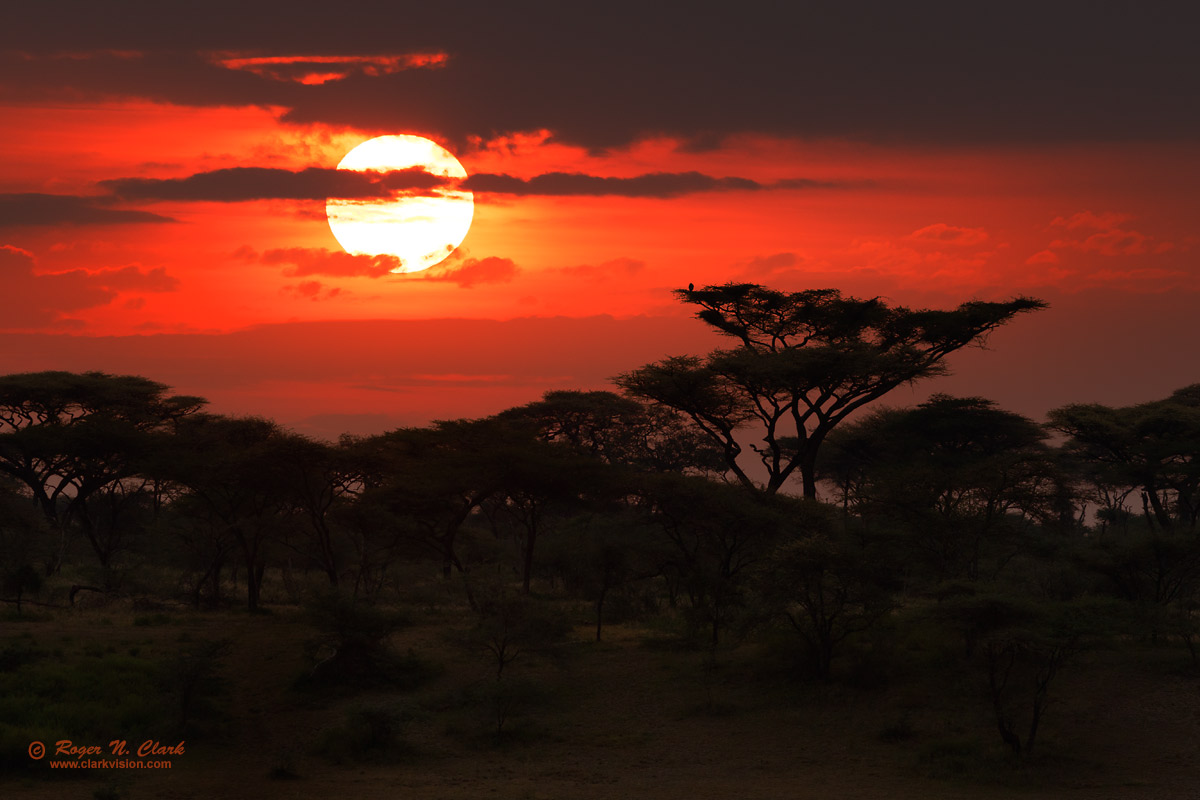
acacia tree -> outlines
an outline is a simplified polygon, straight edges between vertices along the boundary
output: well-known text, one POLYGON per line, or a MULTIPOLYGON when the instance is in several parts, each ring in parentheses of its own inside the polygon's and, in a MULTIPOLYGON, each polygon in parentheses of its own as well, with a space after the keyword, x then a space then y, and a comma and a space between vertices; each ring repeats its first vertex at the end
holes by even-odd
POLYGON ((1200 544, 1195 535, 1200 522, 1200 384, 1184 387, 1163 400, 1116 408, 1095 404, 1074 404, 1050 412, 1051 426, 1070 437, 1064 448, 1074 457, 1083 483, 1090 486, 1093 498, 1099 504, 1097 533, 1082 552, 1085 566, 1103 576, 1113 594, 1140 605, 1152 632, 1162 625, 1179 633, 1195 657, 1195 610, 1200 602, 1200 544), (1140 499, 1140 509, 1130 508, 1132 498, 1140 499))
POLYGON ((0 476, 0 593, 6 596, 2 600, 15 602, 17 613, 21 613, 23 595, 37 592, 42 583, 40 571, 35 565, 43 563, 51 555, 48 526, 38 511, 19 495, 15 487, 6 479, 0 476))
POLYGON ((1002 741, 1018 758, 1032 755, 1042 721, 1053 700, 1052 686, 1079 654, 1123 629, 1122 612, 1112 604, 1083 597, 1067 601, 1032 596, 1029 592, 1019 595, 992 587, 990 591, 972 592, 942 601, 933 611, 935 619, 966 638, 968 659, 984 680, 985 695, 991 707, 994 724, 1002 741))
POLYGON ((1046 307, 1040 300, 1022 297, 1005 302, 970 301, 950 311, 890 307, 878 297, 866 300, 843 296, 835 288, 786 293, 754 284, 732 284, 674 291, 678 299, 701 307, 696 316, 739 344, 734 349, 717 349, 705 357, 675 356, 618 376, 615 382, 629 393, 679 411, 721 449, 727 469, 744 485, 774 495, 795 472, 800 473, 805 497, 816 497, 815 457, 827 434, 851 413, 902 384, 946 373, 943 358, 962 347, 982 342, 986 335, 1018 314, 1046 307), (769 476, 760 488, 742 462, 743 448, 737 433, 752 427, 762 438, 749 446, 769 476))
POLYGON ((352 453, 370 463, 362 476, 363 492, 355 505, 357 514, 366 522, 356 543, 360 550, 360 572, 384 568, 368 562, 389 559, 404 540, 439 559, 444 577, 449 579, 454 571, 465 572, 458 550, 458 537, 481 504, 499 490, 498 425, 492 419, 440 421, 427 428, 403 428, 355 442, 352 453), (373 546, 367 541, 384 520, 393 533, 373 546), (383 519, 370 522, 369 513, 378 511, 383 519))
POLYGON ((814 676, 826 682, 831 679, 833 658, 845 640, 868 630, 894 607, 891 595, 894 565, 886 563, 876 553, 865 550, 832 525, 827 530, 787 542, 774 551, 768 566, 762 567, 756 583, 767 601, 772 604, 806 644, 814 676))
POLYGON ((332 588, 338 588, 345 560, 342 533, 337 524, 337 511, 360 493, 359 472, 353 463, 353 439, 346 437, 336 446, 302 437, 292 437, 288 439, 291 453, 288 460, 296 509, 307 522, 303 536, 285 538, 285 544, 322 570, 332 588))
POLYGON ((1049 522, 1060 516, 1071 517, 1061 475, 1043 429, 1023 416, 1000 409, 989 400, 938 395, 912 409, 882 409, 844 426, 830 436, 819 463, 821 479, 835 481, 846 511, 857 511, 867 524, 880 523, 900 530, 908 547, 921 554, 937 579, 978 579, 987 555, 992 555, 996 571, 1016 553, 1018 537, 1014 535, 1029 521, 1049 522))
POLYGON ((664 472, 717 473, 723 471, 721 453, 705 435, 691 426, 688 420, 672 409, 635 400, 607 391, 556 390, 545 393, 541 400, 502 412, 497 419, 521 425, 532 426, 535 436, 543 441, 562 445, 581 455, 592 457, 611 465, 620 465, 643 471, 664 472))
MULTIPOLYGON (((206 522, 212 540, 232 542, 245 566, 248 610, 257 612, 268 551, 273 541, 282 539, 286 527, 300 516, 296 466, 309 443, 303 436, 285 431, 272 421, 252 417, 240 418, 195 414, 179 427, 174 463, 170 466, 170 477, 186 488, 187 493, 177 501, 189 514, 206 522)), ((225 550, 213 548, 219 554, 225 550)))
POLYGON ((604 513, 582 514, 572 519, 551 540, 553 569, 569 592, 592 603, 595 611, 595 639, 600 642, 606 615, 606 602, 637 582, 660 576, 660 563, 670 556, 661 537, 654 537, 651 521, 634 509, 606 509, 604 513))
POLYGON ((1135 491, 1140 493, 1145 518, 1149 529, 1194 531, 1200 521, 1200 383, 1176 391, 1166 399, 1126 407, 1114 408, 1097 404, 1074 404, 1050 412, 1051 427, 1069 436, 1066 448, 1085 466, 1099 500, 1114 493, 1112 487, 1125 487, 1126 491, 1116 493, 1123 508, 1124 497, 1135 491))
POLYGON ((506 532, 516 540, 520 555, 523 592, 529 594, 535 563, 535 552, 542 537, 567 515, 592 506, 602 505, 625 492, 623 482, 617 476, 622 470, 602 462, 596 455, 564 441, 546 441, 537 427, 519 418, 497 418, 490 457, 496 461, 494 471, 496 491, 482 506, 496 535, 506 532))
POLYGON ((810 504, 784 496, 751 495, 736 486, 720 484, 695 476, 663 474, 647 480, 641 490, 644 510, 649 521, 662 529, 666 545, 660 552, 659 572, 670 580, 678 580, 687 596, 692 623, 708 629, 710 646, 715 650, 739 607, 744 606, 755 572, 772 559, 774 549, 787 534, 817 527, 811 517, 817 513, 810 504))
POLYGON ((126 518, 141 502, 151 483, 142 474, 148 460, 179 420, 197 412, 206 401, 196 397, 170 395, 168 386, 138 376, 115 376, 102 373, 40 372, 0 376, 0 472, 23 484, 48 521, 61 532, 60 559, 69 533, 76 529, 83 531, 102 566, 107 566, 119 544, 126 518))

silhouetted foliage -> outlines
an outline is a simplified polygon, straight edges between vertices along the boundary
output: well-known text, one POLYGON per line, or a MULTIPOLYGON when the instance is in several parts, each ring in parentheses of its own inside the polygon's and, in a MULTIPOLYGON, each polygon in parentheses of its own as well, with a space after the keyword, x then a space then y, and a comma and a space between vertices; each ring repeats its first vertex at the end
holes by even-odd
POLYGON ((1099 637, 1119 628, 1119 620, 1111 606, 1084 599, 1068 602, 1054 602, 993 591, 980 592, 968 591, 946 599, 934 611, 942 621, 963 633, 968 643, 968 653, 982 677, 997 731, 1005 745, 1017 756, 1028 756, 1033 752, 1038 733, 1051 699, 1050 690, 1063 670, 1099 637))
POLYGON ((773 552, 771 560, 758 577, 758 585, 770 604, 784 617, 806 645, 813 675, 823 681, 831 679, 833 659, 841 643, 853 635, 865 632, 894 607, 893 591, 897 588, 891 562, 886 560, 883 553, 866 550, 833 524, 824 524, 821 530, 784 543, 773 552))
MULTIPOLYGON (((59 606, 80 596, 137 609, 134 625, 170 624, 168 604, 186 594, 196 606, 216 606, 245 579, 247 608, 259 609, 280 579, 290 601, 310 595, 310 620, 318 627, 308 688, 386 691, 415 686, 438 671, 416 655, 395 653, 392 636, 405 622, 385 601, 399 597, 413 614, 442 624, 487 665, 486 689, 448 692, 487 712, 488 736, 512 738, 514 719, 546 697, 537 654, 563 657, 575 623, 604 645, 573 644, 570 651, 615 655, 633 629, 610 626, 635 620, 650 630, 687 631, 686 644, 707 646, 707 712, 733 708, 722 680, 752 663, 764 644, 804 650, 806 676, 860 687, 868 668, 945 685, 948 699, 973 677, 1004 747, 1025 758, 1033 751, 1061 675, 1095 644, 1184 649, 1200 664, 1200 384, 1136 406, 1071 405, 1051 413, 1052 428, 1067 438, 1059 448, 1036 423, 982 398, 937 395, 913 408, 849 415, 900 384, 944 373, 944 358, 1041 302, 968 303, 952 311, 914 311, 821 289, 786 294, 746 283, 676 292, 736 346, 646 365, 617 379, 626 392, 559 391, 484 419, 443 421, 326 445, 267 421, 202 413, 202 402, 140 377, 50 372, 0 377, 0 599, 28 619, 27 605, 59 606), (788 494, 787 480, 798 473, 805 498, 788 494), (833 503, 815 500, 818 479, 833 503)), ((223 666, 220 646, 201 643, 144 676, 177 729, 195 729, 212 708, 223 666)), ((320 749, 336 761, 360 750, 374 758, 400 753, 397 715, 357 713, 329 731, 320 749)), ((28 679, 32 649, 3 644, 0 677, 28 679)), ((915 738, 920 724, 903 715, 889 739, 915 738)), ((6 746, 36 738, 22 727, 7 727, 6 746)), ((142 669, 133 643, 126 665, 142 669)))
POLYGON ((547 392, 542 400, 502 412, 497 419, 528 423, 544 441, 561 443, 579 454, 591 456, 604 462, 657 472, 679 472, 718 473, 723 470, 721 452, 708 437, 688 424, 686 419, 673 410, 640 402, 606 391, 560 391, 547 392))
POLYGON ((229 540, 240 554, 247 588, 247 606, 250 611, 258 611, 262 583, 267 561, 267 550, 282 537, 294 514, 297 498, 297 451, 307 450, 308 442, 304 438, 284 431, 273 422, 258 418, 233 418, 210 415, 195 415, 180 424, 176 437, 176 456, 169 470, 170 478, 187 488, 187 494, 176 502, 193 509, 193 513, 207 524, 209 535, 218 541, 229 540))
POLYGON ((958 349, 977 342, 1018 314, 1046 307, 1041 301, 1024 297, 1002 303, 971 301, 952 311, 918 310, 889 306, 880 299, 860 300, 830 289, 786 293, 753 284, 729 284, 674 292, 680 300, 700 306, 697 317, 738 342, 735 350, 715 350, 706 357, 678 356, 620 375, 615 382, 630 393, 683 413, 722 450, 727 468, 748 488, 758 486, 740 462, 743 447, 736 432, 752 426, 762 443, 749 445, 769 476, 763 490, 777 493, 794 471, 800 473, 805 497, 816 498, 816 455, 826 436, 851 413, 902 384, 947 372, 942 359, 958 349))
POLYGON ((1195 532, 1200 515, 1200 383, 1178 390, 1166 399, 1123 408, 1113 408, 1096 404, 1072 405, 1051 411, 1049 415, 1052 427, 1068 436, 1067 449, 1085 465, 1097 498, 1110 516, 1129 511, 1123 500, 1133 491, 1140 492, 1141 508, 1147 525, 1167 531, 1177 528, 1195 532))
POLYGON ((523 593, 514 592, 500 580, 479 582, 474 589, 476 624, 467 634, 468 645, 483 653, 494 667, 496 679, 501 680, 507 667, 523 654, 530 652, 548 653, 564 639, 570 628, 566 620, 552 608, 546 607, 523 593))
POLYGON ((389 643, 390 637, 410 624, 406 616, 393 610, 378 607, 355 599, 342 591, 332 590, 314 596, 306 604, 309 615, 321 633, 316 651, 324 655, 300 684, 305 688, 316 690, 382 688, 411 689, 432 677, 433 667, 411 653, 401 656, 389 643))
POLYGON ((146 459, 162 444, 159 434, 169 433, 177 421, 198 411, 205 401, 195 397, 169 395, 165 385, 136 376, 114 376, 101 373, 40 372, 0 376, 0 472, 24 485, 49 522, 60 530, 61 542, 52 571, 65 553, 68 538, 76 529, 85 535, 102 566, 108 566, 128 526, 127 518, 145 493, 153 491, 142 471, 146 459))
POLYGON ((294 509, 304 521, 303 533, 285 536, 284 543, 312 565, 324 572, 330 586, 337 589, 348 558, 338 527, 337 508, 354 495, 357 473, 352 451, 344 441, 338 446, 294 436, 289 443, 288 461, 291 468, 294 509))
POLYGON ((164 691, 174 704, 176 715, 172 731, 181 737, 194 734, 197 723, 210 719, 217 713, 215 698, 224 692, 225 683, 219 672, 221 659, 229 651, 228 641, 206 640, 184 646, 163 668, 160 681, 164 691))
MULTIPOLYGON (((453 570, 464 570, 456 547, 460 531, 483 501, 499 490, 499 472, 503 465, 497 457, 496 448, 500 426, 488 420, 472 421, 438 422, 428 429, 404 428, 356 443, 356 449, 369 451, 371 465, 359 503, 383 511, 393 519, 393 534, 372 545, 369 532, 360 541, 360 558, 366 570, 368 557, 374 554, 373 561, 388 560, 387 554, 401 549, 403 539, 438 559, 445 577, 449 578, 453 570)), ((375 562, 372 567, 377 570, 385 567, 375 562)))
POLYGON ((519 430, 507 436, 498 443, 505 467, 497 473, 497 491, 482 505, 496 533, 501 535, 507 530, 517 542, 523 591, 529 593, 534 572, 536 548, 540 539, 556 521, 572 513, 601 504, 623 489, 623 485, 608 482, 613 473, 601 461, 534 438, 525 438, 519 430))
POLYGON ((834 484, 845 509, 857 512, 871 527, 889 529, 901 539, 900 546, 917 555, 934 582, 958 578, 978 579, 982 567, 994 573, 1003 567, 1022 546, 1022 536, 1029 523, 1055 521, 1062 500, 1060 471, 1040 427, 1022 416, 1002 410, 983 398, 956 398, 939 394, 911 410, 880 410, 831 434, 819 465, 822 476, 834 484))
POLYGON ((48 525, 35 508, 12 487, 7 480, 0 479, 0 591, 4 600, 14 601, 18 615, 22 609, 22 601, 30 595, 36 595, 43 583, 42 577, 45 565, 53 556, 53 541, 48 525))
POLYGON ((687 595, 689 616, 696 627, 707 630, 709 646, 716 647, 731 618, 747 599, 747 582, 754 568, 772 557, 775 546, 791 531, 804 525, 802 511, 784 499, 748 494, 736 486, 717 484, 702 478, 666 474, 645 484, 645 509, 662 532, 669 546, 661 551, 660 571, 670 579, 677 580, 687 595))
POLYGON ((548 544, 554 549, 551 556, 554 574, 562 578, 564 585, 569 592, 593 603, 595 612, 595 639, 600 642, 609 601, 614 598, 627 600, 627 607, 636 605, 636 599, 622 592, 631 585, 657 576, 661 573, 661 565, 669 555, 662 537, 654 537, 655 527, 633 508, 619 511, 581 515, 568 521, 548 544))

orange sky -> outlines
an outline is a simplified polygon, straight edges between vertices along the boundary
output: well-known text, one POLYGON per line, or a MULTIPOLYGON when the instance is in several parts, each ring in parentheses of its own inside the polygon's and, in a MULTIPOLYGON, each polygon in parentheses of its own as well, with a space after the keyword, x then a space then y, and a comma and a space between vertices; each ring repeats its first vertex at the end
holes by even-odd
MULTIPOLYGON (((721 70, 675 42, 677 66, 692 79, 663 94, 597 96, 590 105, 509 86, 509 103, 425 92, 423 81, 470 81, 470 69, 529 75, 521 56, 492 49, 483 34, 380 53, 377 42, 340 31, 339 47, 264 33, 254 48, 234 35, 200 30, 204 43, 155 40, 154 47, 106 29, 61 36, 31 20, 25 47, 2 53, 18 70, 0 81, 0 270, 9 278, 0 300, 0 368, 6 372, 66 368, 139 373, 209 398, 217 411, 270 415, 301 430, 325 436, 478 415, 537 398, 546 388, 599 388, 615 373, 676 352, 703 352, 715 342, 670 296, 670 289, 736 280, 792 290, 830 286, 900 304, 949 307, 971 298, 1000 299, 1022 293, 1049 299, 1051 308, 993 337, 993 352, 958 356, 959 377, 929 388, 984 395, 1034 416, 1066 401, 1133 402, 1152 399, 1200 378, 1193 321, 1200 153, 1193 124, 1151 118, 1138 131, 1125 123, 1068 131, 1065 125, 1094 112, 1095 87, 1084 73, 1058 77, 1064 121, 1045 119, 1046 136, 1020 130, 921 135, 920 123, 933 132, 963 101, 949 90, 931 100, 911 99, 912 119, 900 119, 852 73, 840 89, 845 102, 880 107, 879 120, 821 109, 821 85, 806 86, 821 123, 741 107, 738 93, 724 94, 721 70), (121 197, 127 179, 165 180, 249 167, 278 174, 330 169, 357 143, 381 133, 424 134, 454 151, 470 175, 512 176, 531 182, 513 193, 477 192, 474 225, 454 257, 429 271, 410 275, 363 273, 361 264, 345 259, 324 218, 324 198, 218 199, 121 197), (537 193, 538 175, 567 174, 628 180, 577 192, 537 193), (424 103, 408 118, 380 120, 376 92, 424 103), (180 72, 164 89, 130 64, 154 61, 180 72), (724 129, 696 122, 688 109, 710 102, 724 129)), ((960 77, 954 57, 1001 105, 1019 103, 958 50, 940 55, 951 84, 960 77)), ((537 54, 597 93, 571 50, 537 54)), ((746 90, 781 104, 801 101, 770 80, 746 90)), ((1138 85, 1108 87, 1114 101, 1140 96, 1138 85)), ((1017 75, 1037 101, 1036 76, 1017 75)))

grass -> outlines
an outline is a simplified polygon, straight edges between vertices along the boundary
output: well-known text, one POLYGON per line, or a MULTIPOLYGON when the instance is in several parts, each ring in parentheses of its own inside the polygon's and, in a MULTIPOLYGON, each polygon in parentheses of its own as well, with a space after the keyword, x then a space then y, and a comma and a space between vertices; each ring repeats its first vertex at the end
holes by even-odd
MULTIPOLYGON (((861 677, 879 651, 849 652, 833 685, 800 679, 785 649, 767 640, 709 653, 667 636, 674 622, 608 625, 599 644, 586 614, 578 613, 559 660, 528 653, 507 667, 501 682, 482 654, 460 644, 472 621, 464 610, 423 600, 408 610, 408 625, 384 639, 389 652, 421 667, 421 681, 340 685, 333 692, 296 689, 295 679, 314 667, 313 639, 321 633, 300 608, 277 607, 274 614, 173 611, 169 619, 137 624, 147 614, 111 608, 61 612, 0 629, 0 753, 9 774, 29 774, 28 742, 69 738, 79 742, 138 741, 180 725, 181 696, 193 691, 194 732, 172 770, 93 775, 94 796, 199 798, 220 796, 293 797, 539 797, 772 798, 777 797, 1002 798, 1114 797, 1126 798, 1187 796, 1200 781, 1200 761, 1192 745, 1200 736, 1200 699, 1177 651, 1137 646, 1093 654, 1082 669, 1064 675, 1040 738, 1041 755, 1015 766, 993 732, 976 678, 944 675, 942 655, 926 641, 891 643, 886 655, 904 662, 881 682, 861 677)), ((2 778, 0 796, 36 800, 64 796, 59 782, 2 778)))
MULTIPOLYGON (((0 766, 22 774, 47 770, 46 765, 32 761, 27 752, 32 741, 45 741, 52 755, 59 740, 103 746, 117 738, 139 741, 149 738, 167 739, 195 733, 180 715, 179 680, 188 678, 181 666, 184 652, 163 642, 130 645, 129 640, 117 640, 106 626, 91 624, 88 615, 62 615, 58 621, 45 621, 36 632, 26 628, 20 634, 0 639, 0 766), (64 628, 74 630, 83 628, 72 634, 61 633, 64 628)), ((195 682, 186 688, 193 718, 201 718, 208 709, 214 684, 195 682)))

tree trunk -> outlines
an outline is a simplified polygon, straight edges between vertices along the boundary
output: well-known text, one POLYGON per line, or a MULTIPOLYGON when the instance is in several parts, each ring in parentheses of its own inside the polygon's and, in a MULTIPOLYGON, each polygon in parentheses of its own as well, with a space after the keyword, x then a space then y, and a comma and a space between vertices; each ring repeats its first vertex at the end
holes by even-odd
POLYGON ((801 475, 803 487, 803 496, 807 499, 817 499, 817 494, 815 462, 816 458, 816 448, 812 447, 802 454, 798 468, 801 475))
POLYGON ((1173 527, 1173 520, 1170 514, 1163 505, 1156 487, 1148 485, 1144 488, 1143 495, 1143 503, 1145 504, 1147 500, 1153 511, 1155 519, 1164 531, 1170 531, 1173 527))
POLYGON ((253 573, 254 571, 250 569, 247 576, 247 588, 248 610, 253 613, 257 611, 259 607, 259 585, 253 573))
POLYGON ((596 603, 596 642, 601 641, 602 619, 603 607, 607 592, 607 586, 605 586, 600 593, 596 603))
POLYGON ((531 519, 527 534, 526 544, 523 562, 523 592, 526 596, 530 594, 530 587, 533 564, 533 558, 534 548, 537 537, 537 525, 536 520, 531 519))
POLYGON ((711 642, 711 649, 715 652, 719 644, 720 606, 719 601, 714 597, 712 605, 712 619, 711 642))

